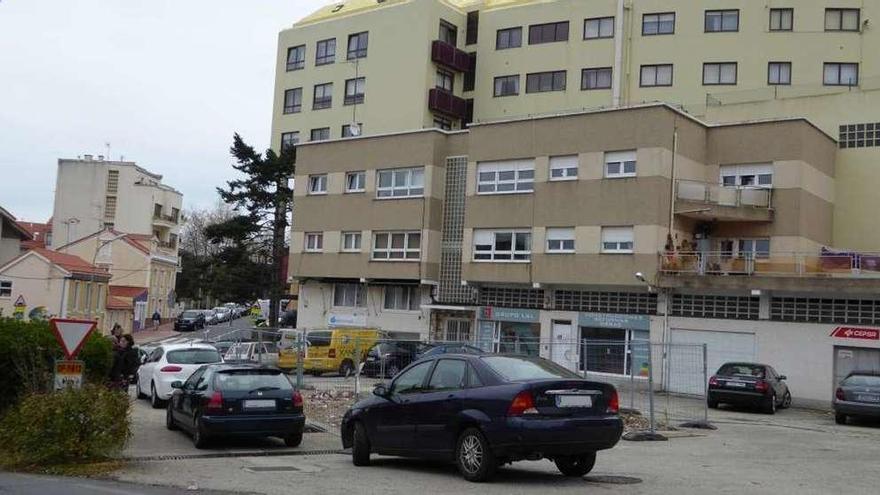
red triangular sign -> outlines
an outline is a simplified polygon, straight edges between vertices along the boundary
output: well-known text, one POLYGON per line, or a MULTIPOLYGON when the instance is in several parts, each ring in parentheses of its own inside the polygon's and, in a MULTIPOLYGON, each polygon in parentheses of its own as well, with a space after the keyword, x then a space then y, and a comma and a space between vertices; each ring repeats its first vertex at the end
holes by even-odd
POLYGON ((87 338, 96 327, 96 322, 89 320, 59 319, 54 318, 50 320, 50 324, 57 339, 68 359, 73 359, 80 350, 87 338))

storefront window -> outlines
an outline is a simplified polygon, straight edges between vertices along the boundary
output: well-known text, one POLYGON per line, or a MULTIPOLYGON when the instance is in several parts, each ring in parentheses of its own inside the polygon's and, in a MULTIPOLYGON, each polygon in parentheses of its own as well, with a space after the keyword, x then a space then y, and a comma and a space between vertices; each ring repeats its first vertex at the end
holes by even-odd
POLYGON ((500 322, 496 322, 495 335, 494 352, 506 354, 516 354, 536 357, 539 355, 540 323, 500 322))
POLYGON ((647 376, 648 364, 648 353, 650 348, 648 331, 619 329, 581 327, 582 338, 586 340, 586 352, 582 354, 580 368, 592 372, 622 375, 647 376))

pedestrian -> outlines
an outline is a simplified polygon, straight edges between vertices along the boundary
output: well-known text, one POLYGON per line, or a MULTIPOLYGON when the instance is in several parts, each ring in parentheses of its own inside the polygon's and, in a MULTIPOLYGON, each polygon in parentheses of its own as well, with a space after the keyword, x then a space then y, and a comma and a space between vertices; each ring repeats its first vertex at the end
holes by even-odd
POLYGON ((126 390, 136 372, 139 365, 137 351, 134 346, 134 338, 129 334, 121 336, 119 340, 120 344, 113 354, 113 362, 110 373, 110 388, 121 390, 126 390))
POLYGON ((119 323, 115 323, 111 330, 110 334, 110 338, 114 352, 120 348, 121 344, 120 340, 122 339, 123 330, 119 323))
POLYGON ((161 316, 158 310, 159 309, 155 310, 152 316, 152 321, 153 319, 154 326, 158 327, 161 323, 161 316))

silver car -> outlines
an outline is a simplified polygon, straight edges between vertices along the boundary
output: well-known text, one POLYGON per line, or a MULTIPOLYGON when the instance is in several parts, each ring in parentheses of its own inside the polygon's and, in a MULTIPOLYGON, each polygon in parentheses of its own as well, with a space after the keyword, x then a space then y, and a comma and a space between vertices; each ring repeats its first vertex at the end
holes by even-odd
POLYGON ((880 418, 880 370, 871 370, 869 371, 853 371, 842 381, 836 390, 833 405, 835 416, 836 424, 845 424, 848 417, 865 417, 880 418))
POLYGON ((210 325, 214 325, 220 322, 219 321, 216 311, 209 309, 207 310, 202 310, 205 316, 206 324, 210 325))

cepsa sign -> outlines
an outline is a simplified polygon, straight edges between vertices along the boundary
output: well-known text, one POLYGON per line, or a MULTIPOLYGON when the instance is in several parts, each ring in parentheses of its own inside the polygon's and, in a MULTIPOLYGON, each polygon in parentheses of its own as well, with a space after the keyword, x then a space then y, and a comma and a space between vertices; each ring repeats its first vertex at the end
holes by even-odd
POLYGON ((837 327, 831 334, 832 337, 852 339, 875 340, 880 340, 880 330, 876 329, 851 327, 837 327))

